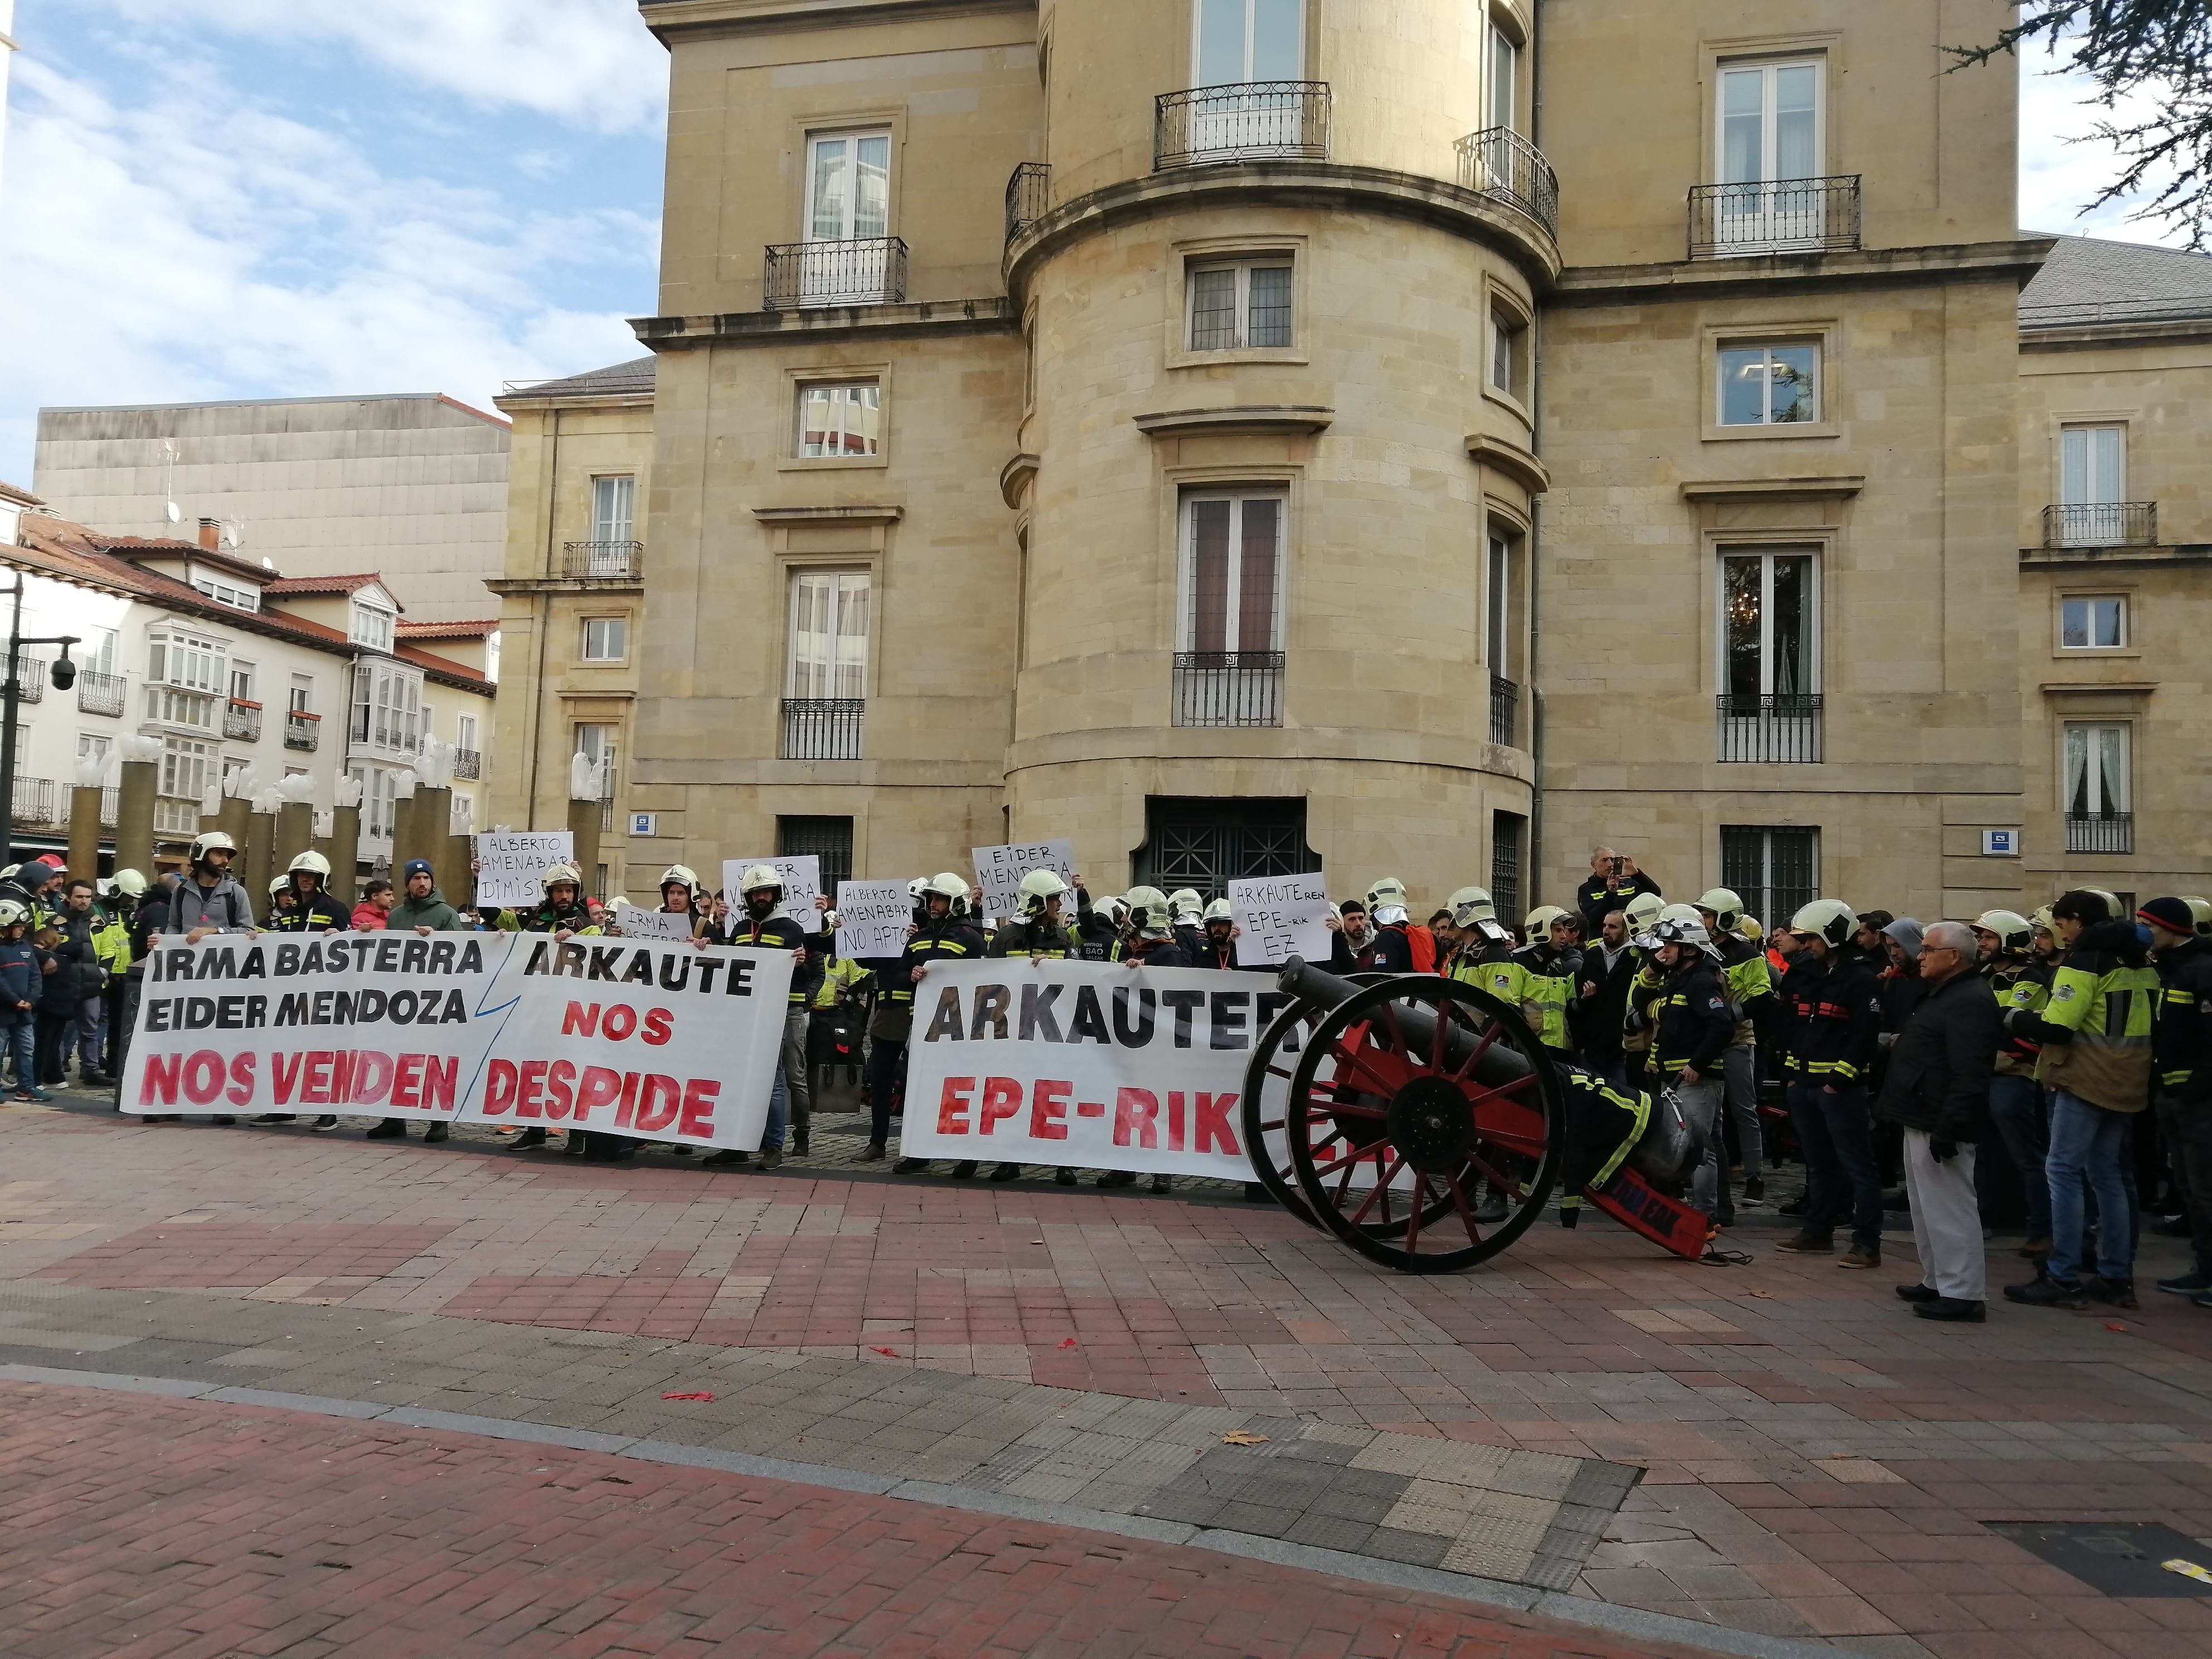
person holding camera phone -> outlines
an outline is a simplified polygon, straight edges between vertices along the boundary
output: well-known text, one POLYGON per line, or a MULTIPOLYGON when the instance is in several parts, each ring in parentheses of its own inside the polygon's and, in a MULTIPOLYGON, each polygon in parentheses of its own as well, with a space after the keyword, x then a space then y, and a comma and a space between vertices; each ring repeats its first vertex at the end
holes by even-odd
POLYGON ((1659 884, 1638 870, 1635 858, 1620 854, 1609 847, 1599 846, 1591 855, 1591 877, 1578 889, 1575 901, 1585 921, 1582 936, 1587 939, 1600 936, 1607 914, 1625 908, 1634 898, 1645 894, 1663 897, 1659 884))

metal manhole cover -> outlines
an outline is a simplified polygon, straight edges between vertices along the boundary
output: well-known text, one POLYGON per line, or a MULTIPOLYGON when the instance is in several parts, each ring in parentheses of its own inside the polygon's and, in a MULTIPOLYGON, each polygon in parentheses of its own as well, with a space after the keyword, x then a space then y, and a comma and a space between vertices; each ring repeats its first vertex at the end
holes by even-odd
POLYGON ((2157 1523, 2019 1522, 1987 1523, 1990 1531, 2011 1540, 2039 1558, 2107 1595, 2118 1597, 2212 1597, 2212 1549, 2170 1527, 2157 1523))

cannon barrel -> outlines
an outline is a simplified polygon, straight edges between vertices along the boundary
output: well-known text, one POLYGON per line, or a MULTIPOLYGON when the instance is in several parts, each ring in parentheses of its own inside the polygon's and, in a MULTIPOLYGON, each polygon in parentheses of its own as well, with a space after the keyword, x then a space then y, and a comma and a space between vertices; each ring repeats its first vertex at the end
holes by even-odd
MULTIPOLYGON (((1366 988, 1316 968, 1294 955, 1286 962, 1278 980, 1280 990, 1321 1013, 1340 1005, 1366 988)), ((1528 1075, 1533 1067, 1524 1055, 1502 1044, 1492 1044, 1482 1052, 1472 1074, 1476 1081, 1493 1088, 1528 1075)), ((1394 1016, 1409 1043, 1425 1052, 1433 1052, 1436 1016, 1423 1006, 1401 1004, 1395 1008, 1394 1016)), ((1447 1054, 1453 1066, 1463 1065, 1481 1041, 1473 1031, 1456 1030, 1450 1034, 1447 1054)))

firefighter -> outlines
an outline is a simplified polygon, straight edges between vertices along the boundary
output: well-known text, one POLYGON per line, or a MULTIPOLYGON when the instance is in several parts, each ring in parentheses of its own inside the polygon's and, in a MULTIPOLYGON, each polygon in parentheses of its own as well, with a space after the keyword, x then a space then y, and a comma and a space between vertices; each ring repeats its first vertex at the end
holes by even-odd
MULTIPOLYGON (((351 930, 351 916, 325 890, 331 867, 326 857, 308 849, 294 857, 285 874, 276 878, 271 886, 272 902, 266 924, 266 930, 279 933, 331 933, 351 930)), ((250 1121, 264 1125, 296 1121, 296 1114, 272 1112, 258 1115, 250 1121)), ((316 1119, 317 1129, 336 1127, 337 1115, 325 1113, 316 1119)), ((426 1133, 427 1140, 446 1139, 443 1123, 434 1123, 426 1133)))
MULTIPOLYGON (((1665 978, 1650 1006, 1653 1017, 1652 1075, 1656 1086, 1670 1086, 1685 1119, 1711 1152, 1717 1137, 1724 1085, 1722 1057, 1735 1036, 1735 1024, 1723 981, 1719 953, 1700 921, 1662 919, 1638 942, 1650 950, 1665 978)), ((1717 1160, 1710 1156, 1698 1167, 1692 1187, 1693 1202, 1711 1216, 1718 1207, 1717 1160)))
POLYGON ((1079 882, 1078 885, 1077 939, 1076 957, 1086 962, 1103 963, 1118 959, 1117 953, 1127 911, 1126 903, 1120 896, 1106 896, 1092 901, 1079 882))
MULTIPOLYGON (((2020 1253, 2033 1260, 2047 1255, 2050 1247, 2049 1186, 2044 1170, 2048 1151, 2046 1102, 2034 1076, 2039 1044, 2008 1032, 1997 1052, 1990 1091, 1990 1115, 2007 1154, 2021 1176, 2027 1236, 2020 1253)), ((2039 1011, 2046 1004, 2056 963, 2034 949, 2039 939, 2048 942, 2047 915, 2041 931, 2035 922, 2012 911, 1990 910, 1971 924, 1981 952, 1980 973, 2002 1010, 2039 1011)))
MULTIPOLYGON (((1116 958, 1128 967, 1188 968, 1195 965, 1177 937, 1172 901, 1154 887, 1133 887, 1126 896, 1129 908, 1129 933, 1116 958)), ((1133 1184, 1137 1178, 1134 1172, 1124 1170, 1103 1171, 1095 1180, 1101 1188, 1115 1188, 1133 1184)), ((1169 1176, 1156 1173, 1152 1178, 1152 1189, 1158 1194, 1170 1191, 1171 1184, 1169 1176)))
MULTIPOLYGON (((1716 887, 1701 896, 1695 906, 1715 944, 1723 981, 1735 1019, 1732 1040, 1723 1056, 1726 1118, 1735 1127, 1744 1178, 1743 1198, 1747 1203, 1764 1200, 1762 1166, 1763 1140, 1758 1106, 1759 1042, 1761 1033, 1771 1030, 1778 1009, 1765 952, 1742 936, 1743 902, 1734 890, 1716 887)), ((1725 1148, 1725 1124, 1719 1124, 1707 1158, 1714 1170, 1720 1225, 1733 1225, 1735 1212, 1725 1148)))
POLYGON ((1202 918, 1204 935, 1192 965, 1206 969, 1233 970, 1239 967, 1235 940, 1236 929, 1232 908, 1226 900, 1218 898, 1206 907, 1202 918))
POLYGON ((701 884, 695 872, 682 864, 672 864, 663 874, 659 884, 661 914, 689 915, 693 939, 703 939, 708 926, 707 917, 699 902, 701 884))
MULTIPOLYGON (((726 942, 734 945, 792 951, 795 964, 788 994, 778 1076, 762 1145, 761 1168, 772 1170, 782 1162, 787 1129, 795 1152, 808 1152, 811 1098, 808 1081, 807 1049, 810 1001, 820 985, 835 934, 809 933, 799 921, 780 913, 786 892, 781 878, 771 866, 757 865, 744 871, 739 885, 741 908, 732 913, 726 942)), ((750 1155, 736 1148, 711 1154, 703 1163, 718 1167, 750 1164, 750 1155)), ((817 896, 817 913, 827 913, 827 896, 817 896)))
MULTIPOLYGON (((983 934, 970 923, 970 885, 956 872, 945 872, 930 879, 924 888, 921 925, 908 940, 902 957, 886 984, 885 999, 905 1005, 909 1030, 915 989, 932 961, 963 961, 983 957, 988 946, 983 934)), ((879 1042, 872 1060, 872 1106, 874 1130, 871 1155, 878 1157, 888 1135, 890 1099, 898 1066, 904 1060, 905 1042, 902 1039, 888 1061, 884 1058, 884 1044, 879 1042)), ((894 1174, 911 1174, 927 1170, 929 1160, 908 1155, 893 1165, 894 1174)), ((951 1170, 959 1179, 972 1176, 978 1168, 976 1160, 962 1160, 951 1170)))
MULTIPOLYGON (((988 953, 992 957, 1027 956, 1035 964, 1071 959, 1078 948, 1062 915, 1066 896, 1073 890, 1050 869, 1036 869, 1022 877, 1018 891, 1022 915, 1002 922, 989 942, 988 953)), ((1012 1181, 1022 1174, 1018 1162, 1001 1162, 988 1178, 994 1182, 1012 1181)), ((1074 1185, 1078 1176, 1073 1167, 1060 1166, 1055 1174, 1059 1185, 1074 1185)))
POLYGON ((1528 942, 1504 963, 1492 967, 1490 988, 1494 994, 1516 1006, 1542 1043, 1564 1057, 1572 1053, 1566 1012, 1575 996, 1583 958, 1579 944, 1579 921, 1574 914, 1555 906, 1540 906, 1524 917, 1523 933, 1528 942))
POLYGON ((1331 918, 1329 927, 1339 934, 1330 964, 1336 971, 1407 973, 1434 969, 1434 946, 1425 928, 1419 930, 1420 939, 1427 943, 1427 962, 1419 963, 1410 920, 1410 896, 1403 883, 1395 877, 1383 877, 1368 889, 1364 912, 1370 927, 1356 943, 1343 923, 1331 918))
POLYGON ((1883 1196, 1874 1157, 1868 1083, 1879 1048, 1881 1017, 1879 986, 1855 940, 1862 918, 1840 899, 1815 900, 1797 910, 1790 926, 1799 945, 1779 990, 1788 1105, 1808 1170, 1807 1204, 1801 1232, 1775 1248, 1799 1254, 1832 1254, 1835 1218, 1849 1194, 1853 1247, 1838 1261, 1839 1267, 1863 1269, 1879 1267, 1883 1196))
POLYGON ((1514 947, 1509 933, 1497 922, 1494 904, 1489 891, 1477 884, 1457 889, 1447 902, 1455 934, 1448 955, 1439 960, 1439 970, 1449 977, 1481 988, 1485 985, 1481 969, 1509 958, 1514 947))
POLYGON ((1201 931, 1204 900, 1196 890, 1186 887, 1170 895, 1168 902, 1172 914, 1174 935, 1177 943, 1194 964, 1201 942, 1201 931))

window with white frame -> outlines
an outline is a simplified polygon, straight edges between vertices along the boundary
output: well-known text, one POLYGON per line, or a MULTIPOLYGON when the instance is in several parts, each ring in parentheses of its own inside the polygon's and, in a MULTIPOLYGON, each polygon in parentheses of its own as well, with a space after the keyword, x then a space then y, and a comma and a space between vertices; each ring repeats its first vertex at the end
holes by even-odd
POLYGON ((1730 550, 1723 556, 1721 651, 1723 690, 1732 698, 1755 706, 1760 698, 1800 698, 1819 691, 1819 610, 1815 553, 1804 549, 1730 550))
POLYGON ((2069 595, 2062 598, 2060 606, 2060 644, 2063 650, 2124 649, 2128 642, 2127 599, 2124 595, 2069 595))
POLYGON ((2112 545, 2128 543, 2125 428, 2118 424, 2065 425, 2060 434, 2061 544, 2066 545, 2112 545))
POLYGON ((392 663, 363 659, 355 669, 349 742, 358 747, 371 747, 410 757, 419 752, 422 727, 422 683, 418 676, 392 663))
POLYGON ((159 793, 161 796, 191 801, 196 814, 199 802, 218 775, 212 768, 216 750, 208 743, 173 737, 164 738, 159 793))
POLYGON ((1192 492, 1185 497, 1179 650, 1200 653, 1273 653, 1281 649, 1285 497, 1281 492, 1192 492))
POLYGON ((1819 386, 1820 349, 1816 343, 1785 343, 1723 345, 1716 353, 1717 372, 1717 422, 1729 427, 1806 423, 1820 420, 1819 386))
POLYGON ((795 699, 863 699, 866 696, 872 595, 869 572, 796 572, 792 579, 789 665, 787 696, 795 699))
POLYGON ((217 699, 210 695, 180 691, 168 686, 149 685, 146 690, 146 718, 152 722, 210 731, 217 726, 217 699))
POLYGON ((195 588, 222 604, 244 611, 257 612, 261 609, 261 595, 258 588, 240 585, 210 577, 195 575, 191 584, 195 588))
POLYGON ((1820 177, 1823 165, 1823 64, 1819 58, 1723 66, 1719 75, 1716 160, 1717 181, 1723 184, 1755 184, 1820 177))
POLYGON ((1255 259, 1192 264, 1188 272, 1188 343, 1192 351, 1289 347, 1292 343, 1292 265, 1286 256, 1274 255, 1255 259))
POLYGON ((882 238, 888 234, 888 185, 890 133, 880 131, 811 134, 807 141, 806 240, 834 241, 882 238))
POLYGON ((393 647, 396 616, 394 612, 357 596, 351 605, 351 642, 371 649, 389 653, 393 647))
POLYGON ((580 752, 601 769, 601 800, 611 801, 616 794, 619 761, 619 727, 611 723, 580 723, 574 726, 575 744, 574 752, 580 752))
POLYGON ((2069 723, 2063 726, 2063 810, 2070 819, 2109 819, 2125 817, 2130 811, 2130 730, 2124 722, 2069 723))
POLYGON ((1303 26, 1305 0, 1198 0, 1194 7, 1194 85, 1204 87, 1303 78, 1304 67, 1303 26))
POLYGON ((1521 50, 1519 44, 1492 19, 1487 29, 1486 100, 1484 125, 1493 128, 1513 128, 1516 125, 1518 80, 1521 50))
POLYGON ((111 738, 106 734, 80 732, 77 736, 76 756, 78 760, 96 762, 104 767, 111 750, 111 738))
POLYGON ((112 629, 89 629, 81 645, 80 653, 85 672, 107 675, 117 673, 118 632, 112 629))
POLYGON ((1524 315, 1494 300, 1490 307, 1488 323, 1490 337, 1489 383, 1493 389, 1525 402, 1527 373, 1529 356, 1529 325, 1524 315))
POLYGON ((627 657, 627 617, 586 617, 582 623, 581 659, 586 662, 621 662, 627 657))
POLYGON ((226 689, 227 645, 220 641, 166 624, 155 627, 149 635, 149 683, 211 696, 226 689))
POLYGON ((255 700, 257 678, 255 665, 234 659, 230 663, 228 679, 228 696, 233 701, 252 702, 255 700))
POLYGON ((796 453, 801 459, 866 459, 878 455, 881 443, 881 387, 873 380, 850 383, 801 385, 798 390, 796 453))
POLYGON ((477 717, 471 714, 457 715, 456 730, 456 749, 474 753, 478 750, 477 737, 478 726, 477 717))
POLYGON ((372 842, 388 842, 393 834, 396 814, 397 770, 386 767, 356 764, 349 767, 348 776, 362 785, 361 825, 362 834, 372 842))
POLYGON ((635 539, 635 477, 629 475, 611 475, 594 477, 592 482, 592 540, 599 543, 629 543, 635 539))
POLYGON ((1512 678, 1510 628, 1513 538, 1506 531, 1492 528, 1487 538, 1488 569, 1486 598, 1486 646, 1490 672, 1499 678, 1512 678))
POLYGON ((305 714, 313 712, 313 677, 294 673, 291 677, 288 697, 288 709, 290 713, 305 714))

